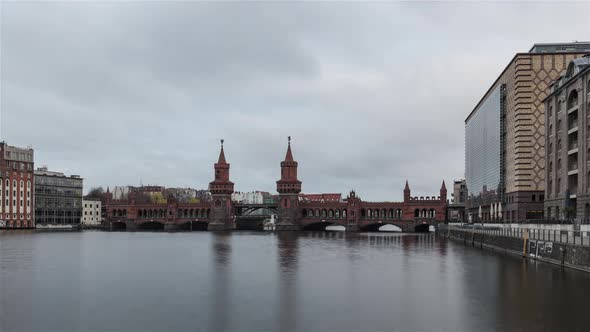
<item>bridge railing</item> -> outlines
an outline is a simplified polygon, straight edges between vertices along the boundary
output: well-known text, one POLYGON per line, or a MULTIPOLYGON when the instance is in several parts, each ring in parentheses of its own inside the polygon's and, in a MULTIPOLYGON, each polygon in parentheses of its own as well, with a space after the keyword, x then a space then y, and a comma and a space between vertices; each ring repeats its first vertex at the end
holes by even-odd
POLYGON ((590 246, 590 230, 575 230, 573 227, 560 229, 550 228, 516 227, 490 226, 474 225, 442 225, 438 228, 442 231, 447 230, 458 230, 469 231, 474 233, 501 236, 522 239, 526 238, 530 240, 551 242, 586 246, 590 246))

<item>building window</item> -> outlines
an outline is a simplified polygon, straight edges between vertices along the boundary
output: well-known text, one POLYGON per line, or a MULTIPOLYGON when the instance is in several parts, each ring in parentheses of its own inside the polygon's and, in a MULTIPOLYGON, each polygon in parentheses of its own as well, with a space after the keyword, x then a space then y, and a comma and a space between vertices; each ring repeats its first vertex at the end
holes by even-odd
POLYGON ((532 195, 532 202, 535 202, 536 199, 536 195, 532 195))
POLYGON ((578 105, 578 94, 577 90, 573 89, 568 97, 567 104, 567 108, 568 110, 578 105))

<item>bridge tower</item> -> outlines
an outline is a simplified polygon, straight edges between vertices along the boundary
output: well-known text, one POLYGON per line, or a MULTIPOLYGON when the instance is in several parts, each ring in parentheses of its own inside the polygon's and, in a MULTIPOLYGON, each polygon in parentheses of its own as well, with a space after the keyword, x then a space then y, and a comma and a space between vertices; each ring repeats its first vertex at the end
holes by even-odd
POLYGON ((404 202, 409 202, 411 198, 411 193, 409 185, 407 180, 406 179, 405 187, 403 193, 404 191, 404 202))
POLYGON ((447 200, 447 191, 444 179, 440 190, 440 198, 442 202, 446 202, 447 200))
POLYGON ((279 194, 278 211, 278 220, 276 226, 276 230, 280 231, 285 230, 297 230, 300 228, 299 221, 300 217, 299 200, 299 194, 301 191, 301 182, 297 178, 297 172, 298 164, 293 157, 290 143, 291 139, 289 135, 288 140, 288 147, 285 160, 281 162, 281 179, 277 183, 277 190, 279 194))
POLYGON ((208 225, 208 230, 230 230, 235 228, 234 211, 231 196, 234 190, 234 184, 229 179, 230 164, 226 162, 223 145, 224 141, 222 138, 221 143, 221 148, 218 161, 214 166, 215 172, 215 180, 209 183, 209 188, 212 197, 212 201, 210 217, 210 221, 208 225))

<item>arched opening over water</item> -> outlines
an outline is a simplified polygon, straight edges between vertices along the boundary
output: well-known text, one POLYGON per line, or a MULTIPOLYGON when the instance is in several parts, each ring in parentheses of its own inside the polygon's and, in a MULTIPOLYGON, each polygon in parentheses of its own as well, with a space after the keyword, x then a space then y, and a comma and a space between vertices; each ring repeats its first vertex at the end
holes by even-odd
POLYGON ((248 218, 236 218, 236 229, 239 230, 260 230, 260 231, 264 229, 264 224, 267 217, 263 216, 260 216, 260 218, 256 218, 252 217, 248 218))
POLYGON ((111 229, 114 231, 125 231, 126 229, 126 224, 123 222, 112 222, 111 225, 111 229))
POLYGON ((379 228, 379 231, 382 232, 402 232, 403 230, 398 226, 390 224, 386 225, 384 225, 379 228))
POLYGON ((328 227, 334 224, 331 223, 329 222, 319 222, 315 223, 309 224, 303 227, 303 230, 308 231, 325 231, 327 227, 328 227))
POLYGON ((414 231, 417 233, 427 233, 431 231, 431 227, 433 228, 435 227, 428 224, 419 224, 414 227, 414 231))
POLYGON ((163 230, 164 230, 164 223, 150 221, 138 225, 138 230, 158 231, 163 230))
POLYGON ((396 225, 391 224, 387 224, 375 223, 376 224, 371 224, 361 228, 362 233, 363 232, 403 232, 403 229, 396 225))
POLYGON ((179 230, 186 231, 206 231, 207 229, 208 223, 203 222, 191 221, 192 222, 187 222, 179 225, 179 230))

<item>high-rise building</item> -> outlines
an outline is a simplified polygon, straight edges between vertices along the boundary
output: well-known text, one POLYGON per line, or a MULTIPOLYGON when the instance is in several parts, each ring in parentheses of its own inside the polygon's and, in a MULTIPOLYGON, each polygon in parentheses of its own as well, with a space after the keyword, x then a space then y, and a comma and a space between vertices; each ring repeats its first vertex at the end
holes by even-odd
POLYGON ((577 43, 535 44, 528 53, 517 53, 475 107, 465 121, 465 174, 468 191, 466 210, 469 221, 512 221, 528 219, 542 219, 545 188, 545 109, 542 101, 549 93, 548 88, 551 82, 559 77, 571 60, 582 57, 590 51, 590 43, 577 43))
POLYGON ((0 142, 0 227, 7 228, 35 228, 34 205, 34 197, 33 193, 34 179, 33 171, 34 169, 34 152, 32 148, 21 148, 8 145, 4 142, 0 142))
POLYGON ((36 226, 61 225, 79 225, 82 217, 82 201, 83 179, 77 175, 67 176, 60 172, 48 171, 47 167, 43 167, 37 169, 34 173, 35 182, 34 186, 35 204, 35 216, 36 226))
POLYGON ((545 191, 545 216, 550 219, 574 219, 578 222, 590 223, 590 94, 590 55, 570 61, 566 73, 552 84, 549 96, 545 99, 546 119, 546 177, 547 181, 545 191))

